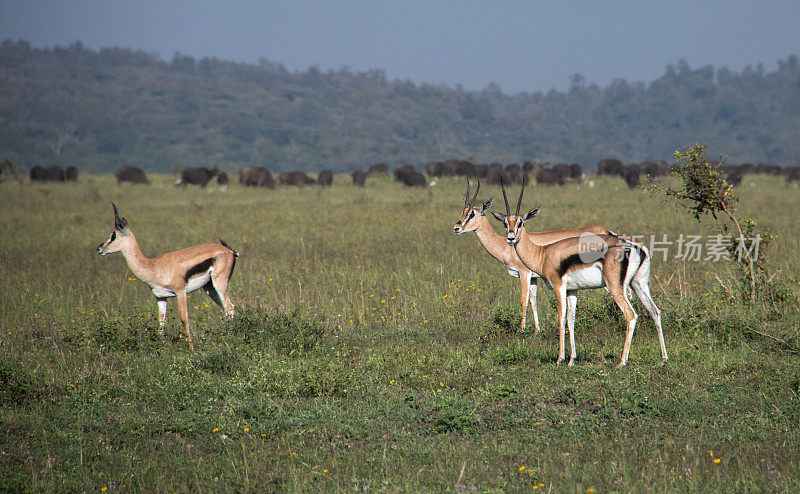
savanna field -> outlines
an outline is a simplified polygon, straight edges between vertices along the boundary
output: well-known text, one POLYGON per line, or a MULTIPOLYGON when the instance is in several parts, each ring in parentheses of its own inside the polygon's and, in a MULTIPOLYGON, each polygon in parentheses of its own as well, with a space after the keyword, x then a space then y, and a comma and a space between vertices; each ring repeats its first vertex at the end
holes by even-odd
MULTIPOLYGON (((540 281, 538 309, 544 332, 535 336, 530 312, 527 332, 519 332, 519 283, 485 253, 474 233, 456 236, 452 229, 463 207, 464 179, 442 179, 427 188, 406 188, 387 178, 369 178, 364 189, 351 186, 349 176, 336 176, 333 187, 246 189, 232 183, 226 191, 175 187, 173 176, 154 176, 152 186, 117 185, 111 175, 82 175, 76 184, 0 183, 0 492, 469 491, 634 492, 800 492, 800 228, 800 190, 778 177, 747 175, 738 190, 741 216, 753 218, 779 237, 769 246, 769 267, 775 275, 754 304, 750 302, 733 263, 676 259, 677 245, 670 246, 668 261, 654 254, 650 288, 660 309, 670 361, 663 367, 654 326, 640 302, 633 302, 639 318, 627 367, 616 369, 624 339, 624 318, 605 290, 580 291, 576 321, 577 366, 555 366, 559 341, 554 297, 540 281), (222 238, 240 253, 228 292, 239 313, 230 322, 201 290, 188 296, 196 352, 190 352, 182 335, 174 299, 169 302, 165 335, 158 333, 155 297, 129 270, 121 254, 99 257, 97 248, 113 230, 113 200, 148 256, 222 238)), ((543 207, 529 229, 550 230, 598 223, 623 233, 650 236, 713 235, 708 218, 701 225, 683 210, 626 186, 620 177, 594 177, 594 186, 528 187, 522 208, 543 207)), ((478 201, 494 196, 494 210, 504 210, 499 188, 483 184, 478 201)), ((519 187, 508 189, 515 202, 519 187)))

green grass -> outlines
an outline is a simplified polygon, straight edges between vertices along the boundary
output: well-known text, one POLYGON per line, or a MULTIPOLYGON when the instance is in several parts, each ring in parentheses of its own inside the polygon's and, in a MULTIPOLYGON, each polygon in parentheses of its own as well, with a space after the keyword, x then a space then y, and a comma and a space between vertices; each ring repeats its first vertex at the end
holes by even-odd
MULTIPOLYGON (((578 366, 555 366, 558 344, 553 295, 541 287, 539 309, 545 334, 517 333, 519 283, 483 251, 475 236, 451 233, 463 202, 463 180, 442 180, 428 189, 406 189, 386 179, 368 181, 366 189, 355 189, 344 175, 330 188, 206 191, 173 187, 171 177, 156 175, 153 187, 117 186, 110 176, 87 176, 75 185, 0 184, 0 322, 0 491, 213 492, 260 490, 298 491, 545 490, 557 492, 703 491, 796 492, 800 489, 800 315, 798 311, 797 190, 772 177, 746 177, 741 189, 742 211, 780 236, 771 250, 778 284, 770 296, 749 307, 738 297, 730 264, 655 260, 651 288, 663 314, 670 363, 662 368, 654 327, 638 301, 639 322, 627 368, 616 369, 624 337, 622 316, 602 289, 580 294, 576 327, 578 366), (112 199, 120 208, 147 256, 221 238, 241 253, 229 292, 240 313, 230 323, 200 291, 188 297, 196 351, 191 353, 182 338, 174 302, 170 302, 166 335, 158 335, 155 298, 129 271, 121 255, 97 256, 96 249, 113 227, 112 199)), ((536 228, 547 230, 598 222, 624 233, 705 235, 710 232, 678 211, 609 179, 595 179, 596 187, 530 188, 524 206, 543 205, 536 228)), ((495 196, 495 209, 501 209, 499 191, 485 184, 480 198, 495 196)))

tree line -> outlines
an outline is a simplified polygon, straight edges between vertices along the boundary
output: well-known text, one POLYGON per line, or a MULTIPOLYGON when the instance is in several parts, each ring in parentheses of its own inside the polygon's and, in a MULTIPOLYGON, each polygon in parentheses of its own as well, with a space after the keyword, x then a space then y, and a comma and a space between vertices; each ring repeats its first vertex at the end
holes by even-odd
POLYGON ((315 67, 296 73, 267 60, 251 64, 177 54, 165 61, 156 54, 124 48, 86 49, 79 41, 67 47, 33 48, 29 42, 4 40, 0 50, 0 158, 28 168, 38 165, 76 166, 86 171, 111 171, 122 165, 137 166, 151 172, 177 171, 187 167, 214 167, 231 172, 245 166, 265 167, 276 172, 288 170, 350 172, 377 163, 409 163, 415 165, 461 157, 477 162, 578 162, 589 172, 601 158, 615 158, 627 163, 671 159, 674 150, 690 142, 709 142, 711 153, 726 153, 729 163, 768 163, 786 166, 800 164, 800 63, 796 54, 779 61, 776 70, 748 66, 739 72, 710 66, 692 68, 684 61, 668 66, 661 77, 647 83, 616 80, 603 88, 574 75, 569 90, 506 95, 496 83, 480 91, 467 91, 462 88, 388 79, 383 71, 322 71, 315 67))

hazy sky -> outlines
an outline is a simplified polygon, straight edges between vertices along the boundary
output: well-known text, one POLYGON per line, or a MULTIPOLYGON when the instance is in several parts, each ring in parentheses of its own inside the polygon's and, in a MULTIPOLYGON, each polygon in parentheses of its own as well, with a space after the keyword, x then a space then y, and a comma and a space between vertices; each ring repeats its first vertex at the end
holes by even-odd
POLYGON ((777 60, 800 52, 800 0, 540 1, 437 1, 433 0, 359 1, 216 1, 0 0, 0 39, 25 39, 38 47, 66 46, 77 40, 92 49, 118 45, 158 53, 168 61, 176 51, 200 58, 206 56, 253 63, 262 58, 285 65, 290 70, 305 70, 314 64, 325 70, 348 66, 354 71, 383 68, 389 77, 429 83, 461 84, 467 89, 482 89, 494 80, 508 93, 567 89, 570 74, 583 73, 587 81, 605 85, 615 78, 648 82, 662 75, 666 65, 685 58, 693 68, 709 64, 738 71, 749 64, 764 63, 767 70, 775 69, 777 60))

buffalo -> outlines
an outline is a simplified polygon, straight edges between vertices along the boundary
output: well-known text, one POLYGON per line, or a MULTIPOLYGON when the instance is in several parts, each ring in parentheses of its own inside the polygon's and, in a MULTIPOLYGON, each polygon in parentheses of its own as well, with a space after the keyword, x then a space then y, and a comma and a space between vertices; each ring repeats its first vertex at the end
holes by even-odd
POLYGON ((617 175, 622 176, 625 171, 624 166, 620 160, 614 159, 603 159, 598 162, 597 167, 597 175, 617 175))
POLYGON ((199 185, 203 189, 211 179, 219 174, 221 172, 215 167, 210 169, 201 167, 197 167, 195 168, 186 168, 181 171, 181 176, 177 183, 185 186, 189 184, 199 185))
POLYGON ((492 163, 494 164, 489 165, 486 176, 487 183, 495 185, 502 183, 510 183, 509 178, 507 173, 501 164, 497 163, 492 163))
POLYGON ((449 160, 444 163, 444 167, 448 175, 469 177, 474 176, 474 164, 468 161, 462 160, 457 160, 449 160))
POLYGON ((65 173, 65 180, 68 181, 72 181, 72 182, 76 181, 79 173, 78 168, 74 166, 70 166, 66 168, 65 173))
POLYGON ((794 181, 800 181, 800 166, 795 166, 791 167, 787 167, 785 170, 787 184, 794 181))
POLYGON ((286 172, 282 172, 279 176, 279 182, 283 185, 297 186, 314 184, 316 182, 314 180, 302 171, 290 171, 286 172))
POLYGON ((737 187, 741 184, 743 177, 743 170, 739 167, 727 167, 725 171, 726 171, 726 182, 732 186, 737 187))
POLYGON ((362 170, 357 170, 352 172, 352 180, 354 185, 362 187, 365 185, 365 181, 367 174, 362 170))
POLYGON ((47 167, 37 166, 32 168, 29 174, 31 181, 50 182, 65 182, 65 172, 60 166, 52 165, 47 167))
POLYGON ((444 163, 437 161, 429 162, 425 167, 427 172, 429 176, 434 177, 440 177, 444 176, 448 172, 445 168, 444 163))
POLYGON ((651 178, 655 178, 663 176, 668 175, 670 171, 670 168, 666 161, 648 161, 639 164, 638 166, 641 173, 650 176, 651 178))
POLYGON ((629 165, 624 168, 622 177, 625 181, 629 188, 633 188, 641 186, 640 175, 640 168, 636 165, 629 165))
POLYGON ((563 181, 562 177, 553 169, 541 169, 535 173, 535 177, 538 183, 542 185, 562 185, 563 181))
POLYGON ((394 179, 401 182, 407 186, 423 186, 427 184, 425 177, 421 174, 411 165, 406 165, 400 164, 395 167, 394 172, 394 179))
POLYGON ((331 186, 333 182, 333 173, 329 170, 323 170, 319 175, 317 181, 319 185, 327 186, 331 186))
POLYGON ((403 174, 400 179, 404 185, 409 186, 425 186, 427 183, 425 176, 415 170, 411 170, 403 174))
POLYGON ((566 163, 558 163, 553 165, 552 169, 560 178, 562 183, 567 181, 572 178, 572 172, 570 164, 566 163))
POLYGON ((144 171, 137 167, 124 165, 117 168, 114 173, 118 184, 124 182, 128 182, 136 184, 148 184, 150 183, 144 171))
POLYGON ((35 165, 37 166, 32 167, 29 173, 30 180, 33 182, 38 181, 45 181, 45 168, 39 165, 35 165))
POLYGON ((394 167, 393 174, 395 181, 402 181, 402 176, 412 171, 416 171, 414 166, 405 164, 399 164, 394 167))
POLYGON ((583 171, 581 165, 577 163, 572 163, 570 166, 570 179, 580 182, 583 180, 583 171))
POLYGON ((218 185, 222 186, 226 186, 229 182, 229 178, 226 172, 222 171, 220 171, 217 176, 217 181, 218 185))
POLYGON ((275 184, 274 180, 271 174, 267 169, 260 167, 247 166, 239 170, 239 183, 243 186, 251 186, 266 187, 271 189, 274 188, 275 184))

